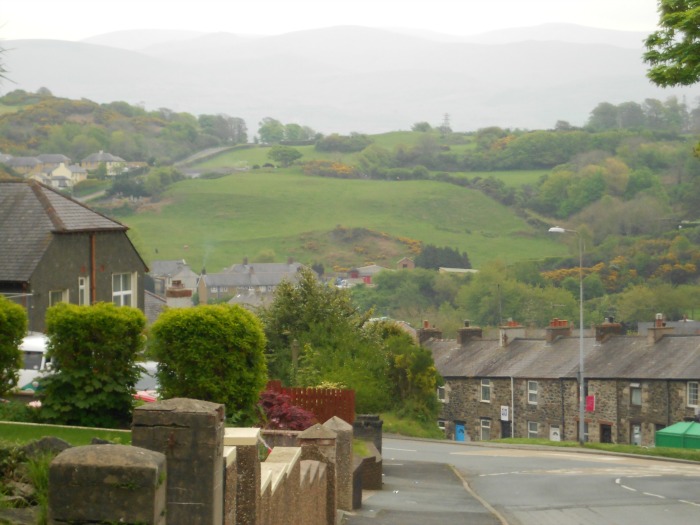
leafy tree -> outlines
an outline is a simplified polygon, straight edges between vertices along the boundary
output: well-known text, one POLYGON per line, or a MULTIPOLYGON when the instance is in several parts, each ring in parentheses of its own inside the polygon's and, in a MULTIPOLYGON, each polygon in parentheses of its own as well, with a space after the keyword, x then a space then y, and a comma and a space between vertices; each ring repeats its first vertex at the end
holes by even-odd
POLYGON ((19 348, 27 328, 27 316, 24 308, 0 295, 0 396, 4 395, 15 387, 19 378, 18 371, 21 366, 22 355, 19 348))
POLYGON ((620 127, 618 117, 618 108, 614 105, 608 102, 604 102, 597 105, 591 112, 587 125, 590 128, 595 131, 602 131, 616 129, 620 127))
POLYGON ((472 267, 466 252, 461 253, 456 249, 448 247, 438 247, 429 243, 423 247, 420 253, 415 258, 415 263, 418 267, 437 270, 441 267, 458 268, 463 268, 468 269, 472 267))
MULTIPOLYGON (((297 372, 302 352, 312 348, 331 352, 334 344, 342 340, 344 333, 350 332, 349 339, 358 340, 359 331, 369 317, 369 314, 362 314, 355 308, 347 291, 320 282, 311 270, 302 268, 299 273, 297 283, 283 281, 276 289, 272 303, 259 311, 268 341, 267 350, 271 378, 282 380, 284 384, 297 385, 297 372)), ((310 384, 317 384, 325 378, 315 378, 310 384)), ((342 382, 349 386, 350 382, 342 382)))
POLYGON ((428 132, 432 131, 432 126, 427 122, 422 121, 424 122, 418 122, 413 124, 411 130, 415 132, 428 132))
POLYGON ((134 387, 140 375, 141 367, 135 362, 144 342, 143 335, 146 319, 140 310, 130 307, 118 307, 110 303, 101 303, 90 306, 79 306, 66 303, 60 303, 48 309, 46 319, 49 340, 47 357, 51 358, 53 365, 52 373, 41 381, 45 388, 40 393, 42 404, 42 416, 51 422, 75 425, 121 428, 128 426, 132 413, 134 387))
POLYGON ((154 356, 159 362, 157 375, 163 397, 187 397, 224 404, 228 414, 227 418, 239 424, 250 425, 257 422, 256 405, 267 380, 267 370, 264 353, 265 337, 259 319, 250 312, 237 305, 220 304, 216 305, 202 305, 191 308, 166 310, 152 326, 154 356))
POLYGON ((283 124, 279 121, 266 116, 259 124, 258 134, 261 142, 265 144, 276 144, 285 139, 284 136, 285 129, 283 124))
POLYGON ((295 161, 299 159, 303 156, 301 152, 293 147, 276 145, 272 147, 267 156, 272 160, 281 164, 285 167, 289 166, 295 161))
POLYGON ((700 4, 697 0, 659 0, 658 9, 660 16, 658 24, 660 29, 647 37, 645 44, 647 50, 644 54, 644 60, 651 66, 647 74, 653 83, 663 87, 694 84, 700 80, 700 26, 697 22, 698 11, 700 4))

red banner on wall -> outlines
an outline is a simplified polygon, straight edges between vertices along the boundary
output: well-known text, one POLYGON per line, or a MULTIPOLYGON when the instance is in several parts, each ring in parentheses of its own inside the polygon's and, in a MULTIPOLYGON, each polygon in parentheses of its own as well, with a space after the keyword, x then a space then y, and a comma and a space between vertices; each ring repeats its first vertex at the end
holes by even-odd
POLYGON ((585 411, 588 412, 594 412, 595 410, 595 396, 593 395, 588 395, 590 396, 586 396, 585 403, 585 411))

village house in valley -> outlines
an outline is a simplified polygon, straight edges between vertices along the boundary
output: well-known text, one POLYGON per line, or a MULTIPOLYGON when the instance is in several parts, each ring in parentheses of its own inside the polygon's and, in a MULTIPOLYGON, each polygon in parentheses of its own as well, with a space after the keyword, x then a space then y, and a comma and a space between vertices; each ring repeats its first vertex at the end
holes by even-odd
POLYGON ((246 257, 242 263, 234 265, 219 273, 208 273, 204 270, 200 277, 197 289, 200 303, 205 304, 211 301, 227 300, 232 303, 251 306, 259 306, 272 300, 276 289, 284 280, 296 284, 300 269, 305 268, 303 264, 294 261, 290 258, 286 263, 249 263, 246 257))
POLYGON ((99 213, 45 185, 32 180, 2 180, 0 186, 0 293, 27 308, 30 330, 43 332, 45 328, 45 315, 48 308, 59 301, 81 305, 106 302, 144 309, 144 275, 148 268, 127 236, 126 226, 99 213))
MULTIPOLYGON (((459 331, 457 340, 443 340, 439 330, 427 325, 419 331, 419 341, 432 351, 436 366, 446 383, 437 390, 442 406, 440 424, 451 439, 479 441, 504 437, 536 438, 579 441, 579 402, 577 377, 579 369, 579 337, 572 335, 571 325, 566 320, 553 320, 547 328, 545 338, 526 338, 524 327, 512 322, 500 328, 499 339, 482 339, 482 328, 470 326, 468 322, 459 331)), ((698 388, 700 381, 700 334, 677 335, 659 319, 644 336, 623 334, 621 325, 610 319, 594 328, 592 336, 584 335, 584 372, 585 400, 584 441, 653 446, 656 431, 677 422, 696 418, 700 407, 698 388)))

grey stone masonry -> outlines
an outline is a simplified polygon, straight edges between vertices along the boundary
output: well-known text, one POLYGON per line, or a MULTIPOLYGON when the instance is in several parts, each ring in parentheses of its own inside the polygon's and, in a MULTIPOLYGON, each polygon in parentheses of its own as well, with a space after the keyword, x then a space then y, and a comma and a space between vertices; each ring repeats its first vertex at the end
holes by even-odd
POLYGON ((382 433, 383 421, 381 420, 379 415, 369 414, 358 414, 353 423, 354 437, 374 442, 373 443, 380 454, 382 451, 382 433))
POLYGON ((324 427, 320 424, 316 424, 302 432, 299 436, 299 441, 302 451, 302 460, 313 460, 318 461, 326 465, 327 486, 326 495, 326 525, 335 525, 336 517, 336 496, 337 492, 336 459, 336 440, 337 434, 333 431, 324 427))
POLYGON ((337 482, 336 493, 336 501, 338 509, 351 511, 353 507, 352 497, 353 491, 353 426, 338 417, 334 416, 323 424, 324 427, 331 430, 336 433, 336 478, 337 482))
POLYGON ((51 463, 49 473, 49 513, 48 522, 53 525, 65 524, 78 525, 100 523, 115 523, 137 525, 166 525, 166 457, 160 453, 131 446, 117 445, 90 445, 67 449, 59 454, 51 463))
POLYGON ((181 398, 175 398, 135 408, 132 425, 132 445, 164 453, 167 459, 168 470, 167 493, 167 513, 169 525, 220 525, 223 521, 224 466, 223 447, 224 421, 224 405, 210 402, 181 398))
POLYGON ((236 447, 236 462, 237 476, 236 499, 236 525, 259 525, 264 522, 261 513, 261 467, 258 452, 258 444, 261 432, 259 428, 226 428, 224 440, 226 446, 236 447))

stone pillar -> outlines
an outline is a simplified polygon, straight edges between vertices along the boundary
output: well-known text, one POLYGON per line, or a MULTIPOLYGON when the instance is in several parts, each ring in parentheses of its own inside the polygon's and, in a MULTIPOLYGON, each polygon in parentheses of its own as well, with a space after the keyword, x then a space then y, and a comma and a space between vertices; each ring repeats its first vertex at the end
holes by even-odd
POLYGON ((261 492, 261 472, 258 451, 258 443, 260 439, 260 428, 225 428, 224 442, 226 446, 236 446, 236 466, 238 476, 236 494, 236 513, 237 525, 259 525, 259 515, 261 492))
POLYGON ((132 446, 118 445, 91 445, 71 448, 60 453, 51 463, 49 473, 49 523, 55 525, 68 523, 78 525, 100 523, 114 523, 156 525, 166 525, 166 457, 160 453, 132 446))
POLYGON ((224 446, 223 453, 225 466, 224 479, 223 525, 236 525, 236 502, 237 480, 237 466, 236 462, 237 452, 236 447, 224 446))
POLYGON ((223 453, 224 405, 210 402, 181 398, 176 398, 144 405, 135 409, 132 424, 132 444, 166 454, 168 469, 167 496, 167 520, 169 525, 220 525, 223 521, 223 487, 224 466, 223 453))
POLYGON ((324 427, 336 433, 336 477, 337 483, 336 487, 337 501, 337 505, 340 510, 351 511, 353 507, 353 471, 354 467, 353 460, 353 426, 341 419, 335 416, 323 424, 324 427))
POLYGON ((358 414, 353 424, 354 436, 355 437, 373 442, 377 450, 381 453, 382 449, 382 432, 383 422, 378 415, 364 414, 358 414))
POLYGON ((334 525, 336 520, 337 505, 336 494, 337 481, 336 474, 336 432, 326 428, 318 423, 302 432, 298 437, 302 453, 302 460, 314 460, 325 464, 327 469, 326 504, 326 525, 334 525))

